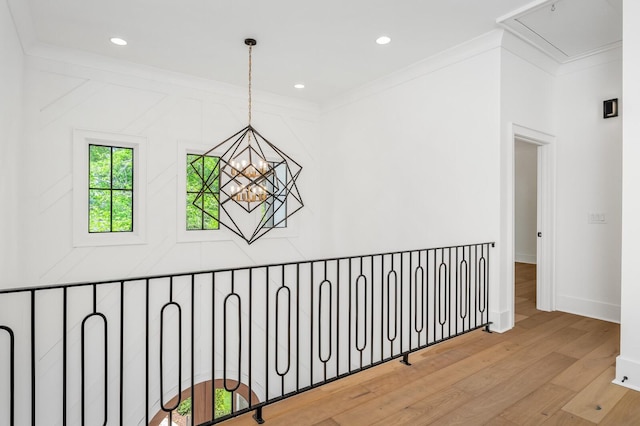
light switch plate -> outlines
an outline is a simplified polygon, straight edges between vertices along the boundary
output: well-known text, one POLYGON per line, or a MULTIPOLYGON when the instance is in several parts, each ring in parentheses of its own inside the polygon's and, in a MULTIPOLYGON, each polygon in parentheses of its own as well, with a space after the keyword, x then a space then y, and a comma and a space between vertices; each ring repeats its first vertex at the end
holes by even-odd
POLYGON ((606 224, 606 217, 605 213, 589 213, 588 216, 588 224, 606 224))

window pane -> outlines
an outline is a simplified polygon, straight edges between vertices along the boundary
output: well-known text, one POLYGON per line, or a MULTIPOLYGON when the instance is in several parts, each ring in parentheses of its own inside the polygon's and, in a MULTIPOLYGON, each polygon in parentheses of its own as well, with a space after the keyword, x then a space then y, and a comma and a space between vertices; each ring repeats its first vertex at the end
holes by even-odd
POLYGON ((219 157, 205 156, 194 154, 187 154, 186 173, 186 224, 187 230, 219 230, 219 157), (196 206, 192 202, 197 199, 196 206))
POLYGON ((112 227, 111 232, 131 232, 133 229, 133 203, 132 205, 133 197, 132 191, 113 191, 112 227))
POLYGON ((219 204, 217 196, 212 194, 208 193, 204 195, 204 212, 205 210, 204 218, 203 229, 208 230, 217 230, 219 227, 218 221, 219 213, 219 204))
POLYGON ((111 186, 111 147, 94 145, 89 145, 89 187, 94 188, 109 189, 111 186))
POLYGON ((189 154, 187 157, 187 166, 186 170, 187 176, 187 192, 198 192, 202 189, 203 163, 203 159, 201 156, 189 154))
MULTIPOLYGON (((196 198, 197 194, 189 193, 188 192, 186 202, 186 210, 187 230, 202 230, 202 212, 200 208, 196 207, 193 203, 196 198)), ((198 201, 198 206, 201 207, 202 205, 202 197, 198 201)))
POLYGON ((112 161, 113 163, 112 168, 113 172, 112 176, 112 189, 126 189, 133 190, 133 149, 129 148, 124 148, 114 147, 112 151, 113 158, 112 161))
POLYGON ((209 186, 208 190, 212 191, 215 193, 219 192, 219 166, 218 168, 219 161, 219 157, 204 157, 204 175, 205 181, 209 186))
POLYGON ((89 190, 89 232, 95 233, 98 232, 111 232, 111 201, 110 190, 89 190))
POLYGON ((227 391, 223 388, 215 388, 215 397, 214 418, 218 418, 226 415, 231 414, 231 403, 232 393, 227 391))
POLYGON ((90 187, 89 202, 89 232, 133 232, 133 149, 129 148, 89 145, 89 183, 90 187))
POLYGON ((268 180, 268 190, 274 194, 270 200, 263 205, 262 213, 266 228, 287 228, 287 208, 286 204, 287 184, 288 180, 286 164, 282 162, 280 163, 271 163, 274 171, 268 180))

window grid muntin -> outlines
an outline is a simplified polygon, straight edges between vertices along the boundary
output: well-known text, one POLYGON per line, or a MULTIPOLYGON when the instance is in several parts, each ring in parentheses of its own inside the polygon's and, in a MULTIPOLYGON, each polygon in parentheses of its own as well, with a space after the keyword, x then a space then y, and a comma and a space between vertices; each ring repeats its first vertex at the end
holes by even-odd
POLYGON ((220 188, 219 184, 220 174, 220 159, 216 156, 204 156, 200 154, 187 153, 186 185, 186 202, 187 202, 185 226, 187 231, 201 231, 220 230, 219 216, 220 212, 220 199, 219 194, 220 188), (192 199, 202 193, 202 197, 198 201, 201 207, 195 207, 199 210, 200 218, 198 227, 190 227, 189 222, 190 216, 189 207, 192 203, 192 199), (213 200, 217 207, 213 214, 207 213, 206 200, 213 196, 213 200), (195 173, 198 178, 197 188, 190 188, 190 179, 191 173, 195 173), (211 169, 210 173, 206 176, 206 159, 210 159, 216 163, 211 169), (211 186, 206 185, 212 174, 217 176, 211 186), (212 220, 216 225, 208 228, 204 224, 212 220), (199 161, 199 170, 192 164, 199 161), (207 186, 207 190, 203 192, 204 187, 207 186))
POLYGON ((89 181, 88 188, 88 207, 89 207, 87 228, 90 234, 132 232, 134 229, 134 195, 135 175, 134 171, 135 157, 135 149, 128 147, 90 143, 88 153, 88 177, 89 181), (92 231, 91 227, 92 223, 91 216, 91 195, 92 191, 108 191, 109 195, 109 230, 96 231, 92 231), (109 186, 104 188, 92 186, 92 160, 91 156, 93 147, 109 148, 109 186), (113 188, 113 163, 114 149, 126 150, 130 152, 130 160, 131 164, 130 173, 130 188, 113 188), (113 204, 113 191, 120 191, 130 193, 130 211, 129 215, 130 219, 130 229, 126 230, 113 230, 113 219, 114 215, 113 204))

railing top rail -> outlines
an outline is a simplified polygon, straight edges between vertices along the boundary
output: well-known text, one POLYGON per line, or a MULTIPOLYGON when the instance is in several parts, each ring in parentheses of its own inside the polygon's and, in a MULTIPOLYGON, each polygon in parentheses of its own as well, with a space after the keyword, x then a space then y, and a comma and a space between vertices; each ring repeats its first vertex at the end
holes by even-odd
POLYGON ((488 245, 495 248, 495 242, 484 242, 478 243, 456 245, 409 250, 359 255, 315 259, 247 266, 208 270, 170 274, 163 274, 147 276, 121 278, 101 281, 93 281, 35 286, 4 289, 0 289, 0 295, 12 293, 21 293, 32 292, 40 290, 57 290, 65 288, 132 282, 161 279, 229 272, 243 270, 261 269, 273 267, 278 267, 302 264, 337 261, 364 258, 371 258, 376 257, 437 250, 446 250, 455 248, 470 247, 488 245))

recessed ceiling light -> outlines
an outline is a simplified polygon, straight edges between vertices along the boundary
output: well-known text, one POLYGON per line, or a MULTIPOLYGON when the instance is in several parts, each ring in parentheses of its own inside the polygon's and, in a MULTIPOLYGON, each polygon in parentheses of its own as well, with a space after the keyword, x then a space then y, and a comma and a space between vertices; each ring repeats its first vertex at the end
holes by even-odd
POLYGON ((121 38, 115 37, 113 37, 109 40, 114 44, 119 46, 123 46, 127 45, 127 41, 121 38))
POLYGON ((305 88, 305 85, 301 83, 298 83, 294 85, 294 88, 298 89, 302 89, 305 88))
POLYGON ((391 42, 391 38, 387 36, 380 36, 380 37, 376 39, 376 43, 380 45, 385 45, 391 42))

